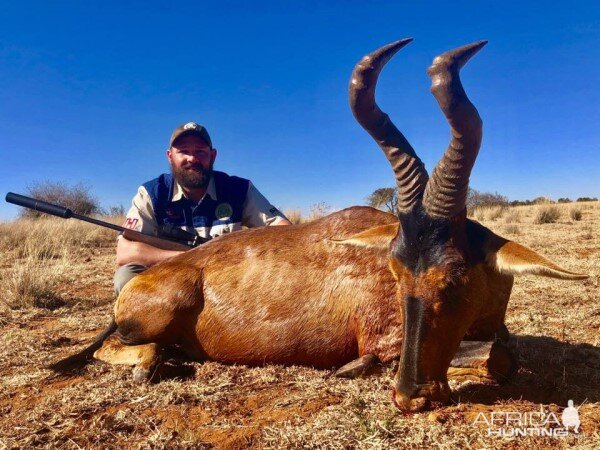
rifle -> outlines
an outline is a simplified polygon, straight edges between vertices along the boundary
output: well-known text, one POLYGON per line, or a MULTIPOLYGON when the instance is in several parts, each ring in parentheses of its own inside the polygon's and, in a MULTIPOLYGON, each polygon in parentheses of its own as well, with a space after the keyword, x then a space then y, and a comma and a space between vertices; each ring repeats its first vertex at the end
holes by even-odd
POLYGON ((29 197, 9 192, 6 196, 5 200, 10 203, 62 218, 66 219, 73 218, 121 232, 124 237, 129 240, 140 242, 159 248, 167 250, 188 250, 197 246, 209 240, 171 225, 167 225, 159 228, 155 235, 150 235, 75 213, 70 209, 29 197))

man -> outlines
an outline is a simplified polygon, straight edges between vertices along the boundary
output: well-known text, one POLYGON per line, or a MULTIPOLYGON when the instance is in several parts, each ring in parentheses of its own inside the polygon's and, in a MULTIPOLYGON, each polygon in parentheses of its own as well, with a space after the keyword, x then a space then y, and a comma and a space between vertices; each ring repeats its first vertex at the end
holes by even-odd
MULTIPOLYGON (((161 234, 161 227, 168 226, 178 227, 207 239, 211 239, 225 233, 240 230, 243 226, 252 227, 291 224, 248 180, 212 170, 217 153, 205 128, 192 121, 176 128, 172 134, 166 155, 171 168, 171 174, 164 174, 140 186, 125 220, 125 227, 149 234, 161 234)), ((117 262, 120 267, 115 274, 114 281, 117 294, 130 279, 147 268, 183 252, 160 249, 144 243, 131 241, 120 235, 117 247, 117 262)))

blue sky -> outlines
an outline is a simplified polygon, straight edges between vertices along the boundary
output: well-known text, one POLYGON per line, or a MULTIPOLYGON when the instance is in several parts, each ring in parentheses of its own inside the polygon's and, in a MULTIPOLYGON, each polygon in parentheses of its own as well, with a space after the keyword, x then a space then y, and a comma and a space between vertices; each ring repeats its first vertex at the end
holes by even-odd
MULTIPOLYGON (((0 2, 0 193, 3 199, 7 191, 24 193, 28 185, 43 180, 88 184, 104 206, 122 204, 128 207, 138 185, 169 169, 164 154, 172 128, 191 119, 206 125, 219 152, 215 168, 251 179, 276 206, 309 210, 311 205, 323 201, 336 209, 363 203, 375 188, 393 185, 392 173, 381 151, 353 119, 347 104, 347 85, 353 66, 364 54, 398 38, 415 37, 415 41, 400 52, 382 73, 377 94, 379 105, 390 115, 431 170, 446 147, 450 131, 430 92, 425 70, 437 53, 477 40, 488 39, 489 43, 463 71, 463 84, 484 120, 484 141, 470 182, 473 188, 501 193, 515 200, 543 195, 554 197, 600 196, 600 75, 600 3, 592 1, 568 2, 479 1, 427 2, 372 1, 284 2, 94 2, 0 2)), ((15 217, 18 208, 1 201, 0 220, 15 217)))

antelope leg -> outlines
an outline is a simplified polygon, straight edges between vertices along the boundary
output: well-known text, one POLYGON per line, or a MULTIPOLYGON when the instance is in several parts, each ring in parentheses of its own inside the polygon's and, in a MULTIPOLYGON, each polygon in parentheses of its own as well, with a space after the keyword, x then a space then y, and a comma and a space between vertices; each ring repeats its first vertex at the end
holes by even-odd
POLYGON ((364 374, 378 362, 378 358, 372 354, 368 354, 361 357, 346 364, 337 370, 333 375, 337 377, 348 378, 356 378, 364 374))
POLYGON ((516 362, 508 347, 503 343, 499 342, 469 341, 462 341, 454 358, 451 362, 448 372, 448 378, 458 378, 475 379, 480 378, 493 379, 499 382, 507 380, 516 368, 516 362))
POLYGON ((148 381, 150 378, 159 361, 159 348, 157 344, 153 343, 129 346, 120 342, 118 338, 112 336, 105 340, 101 348, 94 353, 95 358, 108 363, 113 364, 133 365, 133 377, 134 381, 139 382, 148 381))

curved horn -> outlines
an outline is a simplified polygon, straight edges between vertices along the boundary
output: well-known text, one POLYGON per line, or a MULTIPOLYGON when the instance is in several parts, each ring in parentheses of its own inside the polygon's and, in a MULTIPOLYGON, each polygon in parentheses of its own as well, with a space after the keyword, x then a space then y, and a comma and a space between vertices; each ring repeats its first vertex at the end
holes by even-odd
POLYGON ((459 71, 473 55, 475 55, 488 41, 480 41, 445 53, 435 58, 432 65, 427 71, 432 81, 431 90, 444 114, 451 128, 451 138, 450 143, 444 155, 435 168, 425 190, 423 204, 428 214, 439 217, 450 218, 456 216, 465 208, 470 174, 481 144, 482 134, 482 122, 477 110, 467 97, 459 77, 459 71))
POLYGON ((353 114, 362 127, 371 135, 382 149, 390 162, 395 175, 398 192, 398 210, 401 212, 409 209, 422 197, 428 176, 423 164, 408 141, 376 104, 374 95, 378 77, 383 67, 393 56, 399 50, 412 41, 411 37, 387 45, 364 57, 355 67, 350 81, 349 92, 349 101, 353 114))

